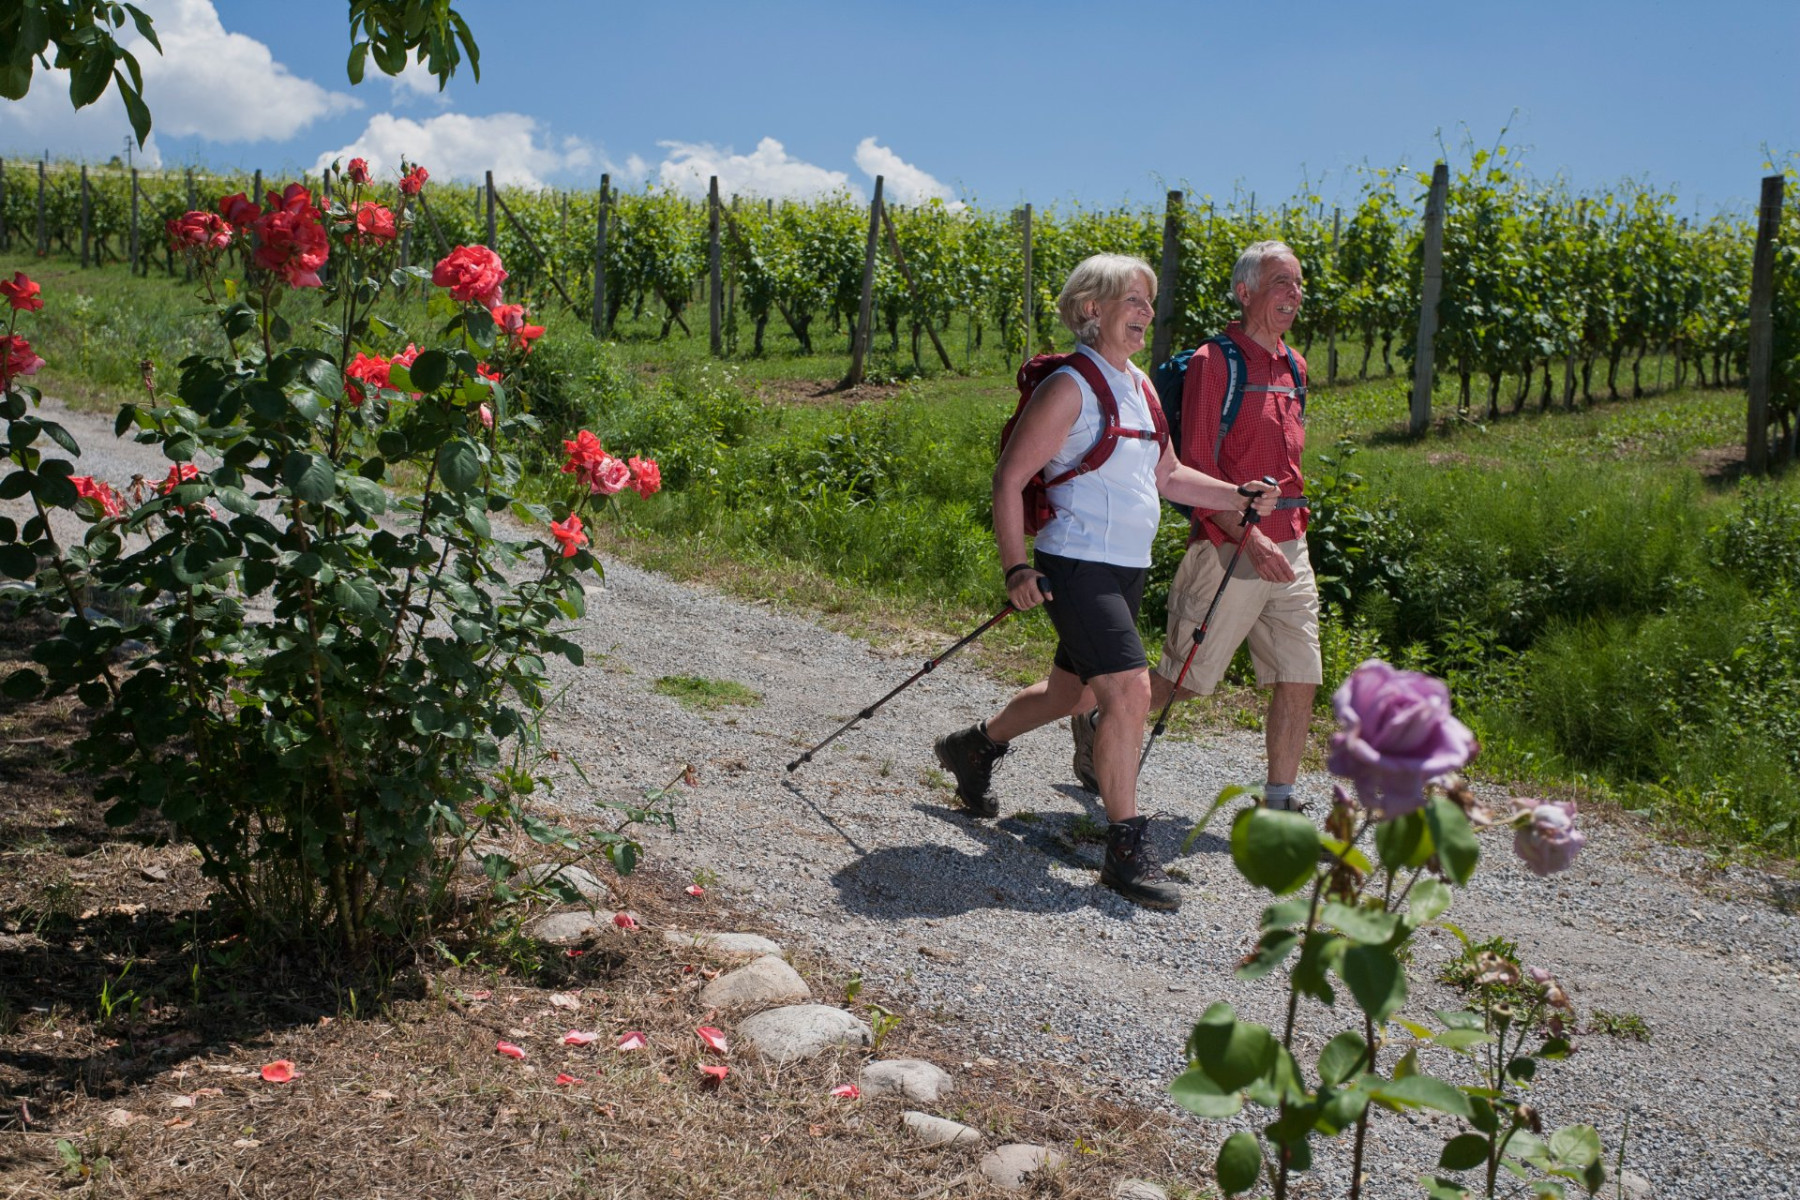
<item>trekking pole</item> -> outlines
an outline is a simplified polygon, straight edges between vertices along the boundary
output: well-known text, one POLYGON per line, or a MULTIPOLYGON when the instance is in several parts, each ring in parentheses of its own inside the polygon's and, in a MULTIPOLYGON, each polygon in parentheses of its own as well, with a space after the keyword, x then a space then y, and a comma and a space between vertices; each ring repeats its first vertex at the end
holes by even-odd
POLYGON ((805 752, 786 766, 787 772, 792 773, 801 765, 811 761, 817 753, 861 721, 867 720, 887 702, 1008 616, 1018 611, 1009 601, 1001 610, 967 635, 924 664, 918 671, 871 705, 863 709, 854 717, 822 741, 805 752))
MULTIPOLYGON (((1187 673, 1203 642, 1222 595, 1233 574, 1249 532, 1247 526, 1259 523, 1261 518, 1254 508, 1255 494, 1242 485, 1238 487, 1239 494, 1251 497, 1251 503, 1246 506, 1242 519, 1246 527, 1238 540, 1225 572, 1202 620, 1193 630, 1192 643, 1172 688, 1168 699, 1160 713, 1142 751, 1138 770, 1140 775, 1158 736, 1165 732, 1169 715, 1187 673)), ((1262 482, 1273 488, 1277 482, 1270 476, 1264 476, 1262 482)))

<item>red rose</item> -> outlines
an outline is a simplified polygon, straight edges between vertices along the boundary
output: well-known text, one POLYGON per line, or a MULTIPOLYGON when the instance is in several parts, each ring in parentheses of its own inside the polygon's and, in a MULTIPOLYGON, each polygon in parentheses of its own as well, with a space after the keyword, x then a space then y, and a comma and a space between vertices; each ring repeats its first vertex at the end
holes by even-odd
POLYGON ((608 458, 604 449, 596 436, 587 430, 581 430, 574 441, 566 440, 562 443, 568 456, 560 472, 575 474, 580 482, 596 491, 592 481, 596 474, 600 463, 608 458))
POLYGON ((646 499, 661 489, 660 467, 655 461, 632 456, 626 461, 632 477, 630 486, 646 499))
POLYGON ((79 497, 96 500, 105 517, 117 517, 123 515, 123 503, 121 497, 110 485, 87 476, 71 476, 70 481, 76 488, 79 497))
POLYGON ((600 461, 589 482, 592 491, 600 494, 611 495, 621 491, 631 483, 631 471, 625 463, 609 455, 600 461))
POLYGON ((261 214, 261 208, 240 192, 220 199, 218 203, 218 211, 231 225, 239 229, 248 228, 261 214))
POLYGON ((34 353, 30 344, 25 338, 15 335, 0 335, 0 387, 8 385, 16 378, 35 374, 45 363, 44 359, 34 353))
POLYGON ((390 361, 379 357, 371 357, 359 352, 344 371, 346 393, 354 407, 360 407, 366 398, 363 385, 373 388, 385 388, 389 386, 390 361))
POLYGON ((316 211, 308 205, 304 211, 275 210, 257 219, 254 228, 260 241, 254 256, 258 266, 282 273, 291 287, 317 287, 323 285, 317 273, 329 256, 329 243, 325 229, 318 223, 316 211))
POLYGON ((307 215, 316 221, 321 214, 313 202, 312 194, 306 186, 300 183, 292 183, 279 195, 273 191, 266 192, 266 201, 270 210, 287 212, 293 215, 307 215))
POLYGON ((160 494, 167 495, 173 492, 177 486, 195 479, 199 476, 198 468, 191 464, 175 464, 170 469, 169 473, 157 489, 160 494))
POLYGON ((220 214, 195 210, 167 222, 166 227, 172 246, 183 251, 222 250, 230 244, 233 236, 233 229, 220 214))
POLYGON ((353 185, 365 185, 369 183, 371 178, 367 162, 364 158, 351 158, 344 175, 353 185))
POLYGON ((503 375, 485 362, 479 362, 477 366, 477 374, 482 378, 494 383, 499 383, 503 382, 503 375))
POLYGON ((544 327, 526 324, 524 306, 515 304, 501 304, 491 307, 490 312, 499 327, 514 339, 515 345, 522 350, 529 351, 531 342, 542 336, 545 331, 544 327))
POLYGON ((11 281, 0 281, 0 295, 4 295, 13 310, 35 311, 44 308, 44 303, 39 297, 40 285, 30 279, 21 271, 17 271, 11 281))
POLYGON ((423 166, 415 166, 404 174, 399 183, 399 189, 405 196, 415 196, 419 194, 430 176, 423 166))
POLYGON ((499 256, 485 246, 458 246, 435 266, 432 278, 434 285, 448 288, 453 298, 460 302, 478 304, 490 308, 501 303, 501 286, 507 277, 499 256))
POLYGON ((578 515, 572 514, 563 523, 552 522, 550 528, 553 534, 561 545, 563 557, 573 557, 578 551, 580 546, 588 544, 589 540, 583 529, 582 521, 578 515))
POLYGON ((358 201, 352 206, 355 217, 356 235, 359 239, 377 243, 391 242, 397 235, 395 216, 389 209, 370 201, 358 201))
POLYGON ((404 350, 393 355, 389 360, 391 365, 397 365, 409 368, 422 351, 410 342, 404 350))

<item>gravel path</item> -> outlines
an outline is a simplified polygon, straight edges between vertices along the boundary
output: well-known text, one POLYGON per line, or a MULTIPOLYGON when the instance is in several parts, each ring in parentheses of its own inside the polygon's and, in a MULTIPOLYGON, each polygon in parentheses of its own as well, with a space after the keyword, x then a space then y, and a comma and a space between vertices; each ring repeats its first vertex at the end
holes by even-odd
MULTIPOLYGON (((1228 999, 1248 1018, 1278 1025, 1284 993, 1276 980, 1238 983, 1230 968, 1252 945, 1263 900, 1235 875, 1220 822, 1179 859, 1179 841, 1222 786, 1260 779, 1261 739, 1234 730, 1157 747, 1142 789, 1158 852, 1190 876, 1178 915, 1139 911, 1094 884, 1101 848, 1067 838, 1077 823, 1102 818, 1097 802, 1069 781, 1069 737, 1063 724, 1020 739, 995 776, 1004 818, 992 823, 967 819, 937 780, 931 738, 992 712, 1008 691, 961 659, 952 660, 791 776, 784 766, 963 632, 959 630, 888 656, 795 614, 697 589, 613 563, 578 635, 590 659, 545 723, 548 744, 583 765, 592 786, 570 776, 557 796, 563 806, 635 797, 693 763, 701 785, 681 792, 679 833, 651 835, 651 852, 685 870, 711 870, 742 907, 763 911, 797 943, 953 1019, 995 1057, 1068 1063, 1128 1100, 1161 1105, 1191 1022, 1212 1000, 1228 999), (695 714, 652 689, 665 674, 736 680, 766 697, 762 705, 695 714)), ((1545 881, 1527 874, 1499 838, 1484 840, 1484 867, 1447 916, 1478 940, 1500 933, 1516 941, 1526 963, 1551 967, 1570 988, 1580 1009, 1639 1015, 1652 1033, 1647 1043, 1588 1034, 1574 1058, 1546 1069, 1536 1098, 1548 1124, 1589 1121, 1612 1151, 1629 1116, 1628 1167, 1649 1176, 1657 1196, 1738 1200, 1800 1196, 1800 1176, 1788 1157, 1800 1130, 1786 1087, 1800 1055, 1800 934, 1794 885, 1743 870, 1713 871, 1697 853, 1656 843, 1628 822, 1587 818, 1589 846, 1572 871, 1545 881)), ((1414 1197, 1451 1124, 1384 1114, 1373 1127, 1368 1195, 1414 1197)), ((87 449, 80 468, 122 483, 135 470, 159 478, 167 466, 111 439, 109 421, 71 413, 63 419, 87 449)), ((1407 1017, 1460 1005, 1456 992, 1430 981, 1456 944, 1445 934, 1419 944, 1407 1017)), ((1347 1020, 1311 1004, 1302 1005, 1307 1061, 1347 1020)), ((1315 1195, 1343 1195, 1348 1146, 1320 1155, 1315 1195)), ((1193 1124, 1211 1144, 1238 1122, 1193 1124)), ((1309 775, 1300 792, 1322 800, 1330 781, 1309 775)))

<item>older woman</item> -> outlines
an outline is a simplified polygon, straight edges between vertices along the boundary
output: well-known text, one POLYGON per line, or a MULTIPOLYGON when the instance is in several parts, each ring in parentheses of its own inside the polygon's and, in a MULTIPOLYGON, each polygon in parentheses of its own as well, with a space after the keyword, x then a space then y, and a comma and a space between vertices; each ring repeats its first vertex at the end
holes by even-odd
MULTIPOLYGON (((1157 867, 1144 840, 1147 819, 1136 812, 1136 762, 1150 702, 1150 679, 1136 620, 1160 512, 1159 494, 1199 508, 1222 509, 1241 503, 1238 488, 1180 465, 1159 429, 1154 391, 1129 356, 1142 350, 1154 313, 1156 278, 1146 262, 1129 256, 1105 254, 1087 258, 1069 275, 1058 301, 1058 313, 1110 392, 1126 431, 1102 465, 1048 488, 1054 514, 1037 533, 1033 560, 1026 561, 1023 487, 1034 473, 1050 483, 1082 460, 1101 434, 1101 403, 1084 372, 1065 364, 1034 391, 1000 457, 993 483, 994 529, 1011 604, 1022 611, 1044 604, 1060 639, 1049 679, 1023 689, 989 720, 937 739, 935 755, 957 781, 957 795, 974 816, 995 817, 999 807, 990 790, 991 769, 1015 737, 1073 713, 1090 688, 1104 715, 1096 729, 1095 758, 1099 792, 1110 822, 1101 883, 1134 902, 1153 908, 1176 909, 1180 895, 1157 867)), ((1272 509, 1276 496, 1256 496, 1259 513, 1272 509)))

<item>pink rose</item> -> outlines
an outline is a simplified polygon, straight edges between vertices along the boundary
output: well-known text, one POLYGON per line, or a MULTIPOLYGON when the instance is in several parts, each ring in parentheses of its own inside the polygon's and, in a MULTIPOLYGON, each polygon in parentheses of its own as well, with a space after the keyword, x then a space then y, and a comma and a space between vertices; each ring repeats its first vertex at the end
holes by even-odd
POLYGON ((221 250, 228 247, 233 237, 233 229, 220 214, 201 211, 190 211, 179 218, 168 220, 166 227, 172 245, 179 251, 221 250))
POLYGON ((501 330, 513 338, 517 348, 529 352, 531 342, 542 336, 545 331, 544 327, 527 324, 525 319, 526 313, 524 306, 516 304, 499 304, 490 308, 490 313, 501 330))
POLYGON ((35 354, 30 344, 25 338, 15 335, 0 335, 0 388, 9 385, 15 378, 33 375, 45 364, 45 360, 35 354))
POLYGON ((662 484, 659 465, 655 461, 632 456, 626 461, 631 475, 631 486, 641 497, 646 499, 660 490, 662 484))
POLYGON ((1532 872, 1540 877, 1566 870, 1585 844, 1585 835, 1575 828, 1576 806, 1575 802, 1514 800, 1523 809, 1521 815, 1529 814, 1515 834, 1514 850, 1532 872))
POLYGON ((1333 700, 1341 730, 1332 735, 1327 767, 1331 772, 1351 780, 1360 802, 1380 818, 1396 818, 1423 807, 1425 783, 1463 767, 1479 749, 1472 732, 1452 715, 1448 687, 1440 680, 1422 673, 1398 670, 1379 660, 1369 660, 1356 669, 1334 695, 1333 700))
POLYGON ((266 193, 266 201, 271 212, 286 212, 293 215, 307 215, 316 220, 321 215, 313 201, 312 193, 303 183, 291 183, 279 195, 272 190, 266 193))
POLYGON ((590 482, 590 487, 593 492, 606 495, 615 494, 631 484, 631 473, 629 467, 623 462, 608 455, 601 460, 590 482))
POLYGON ((501 303, 501 286, 508 276, 497 253, 484 246, 458 246, 435 266, 432 277, 433 285, 448 288, 453 298, 460 302, 479 304, 490 309, 501 303))
POLYGON ((389 386, 390 361, 379 357, 371 357, 359 352, 349 365, 344 369, 345 391, 353 407, 360 407, 366 399, 363 384, 373 388, 385 388, 389 386))

